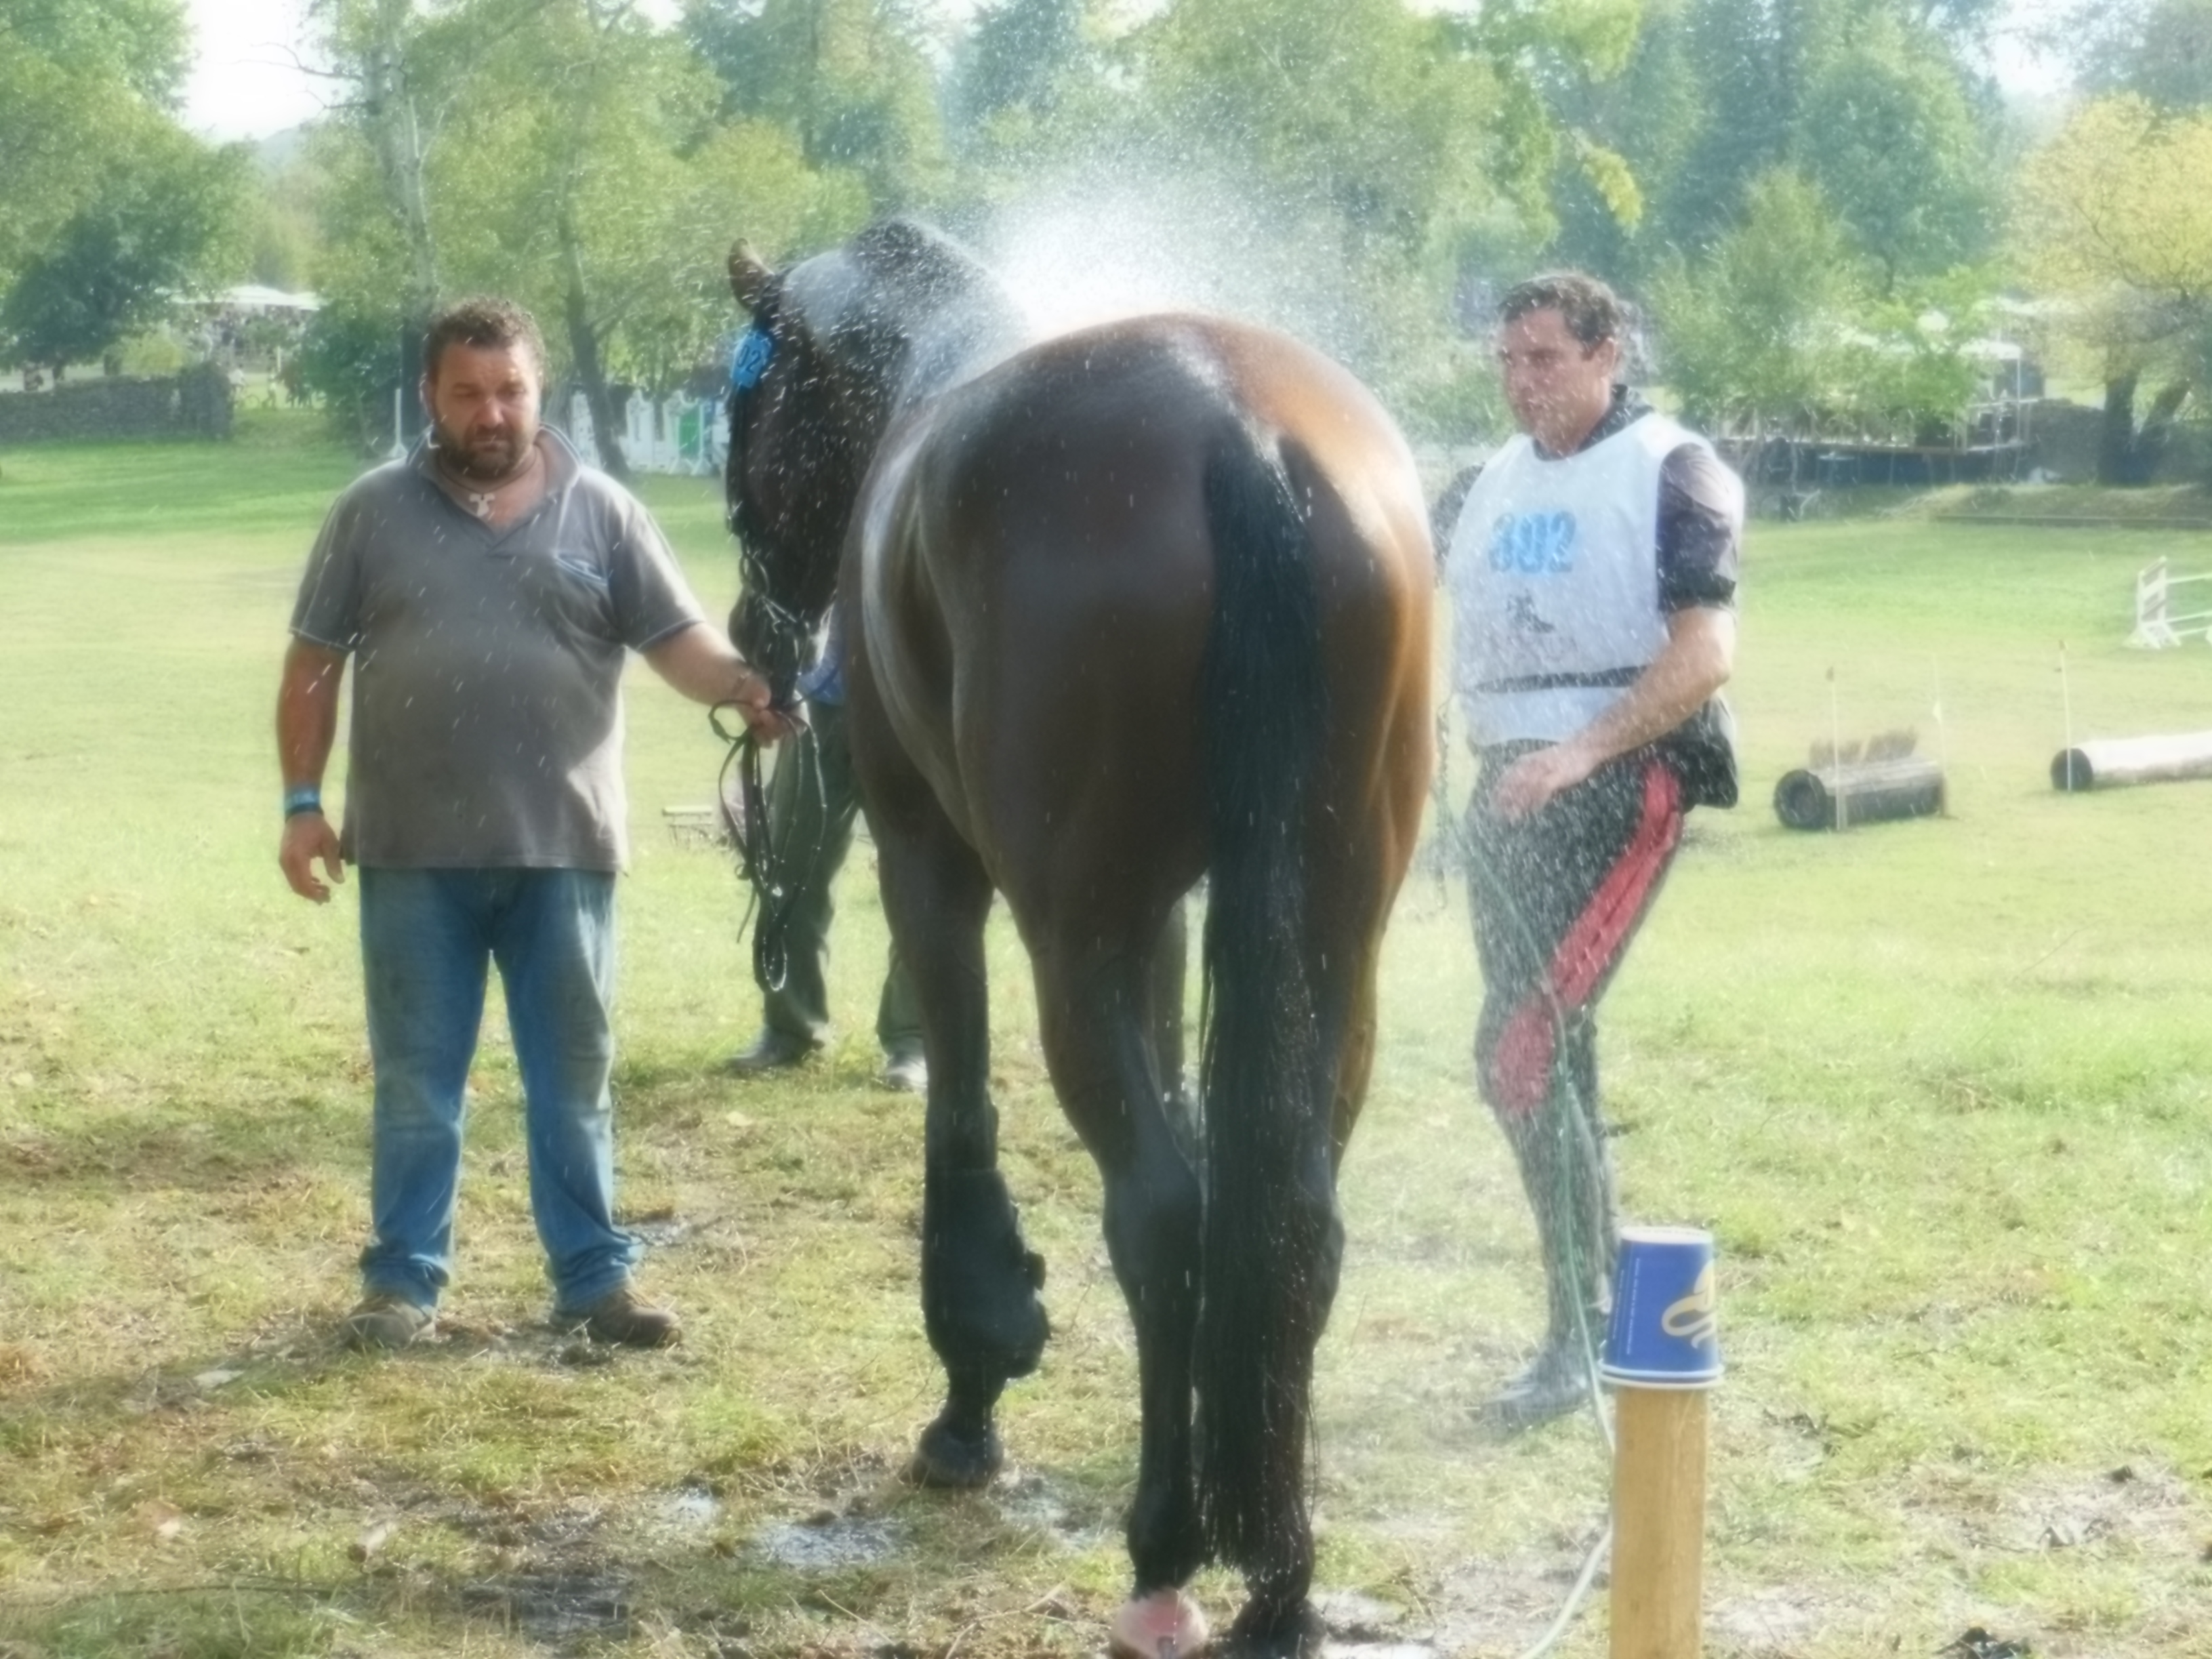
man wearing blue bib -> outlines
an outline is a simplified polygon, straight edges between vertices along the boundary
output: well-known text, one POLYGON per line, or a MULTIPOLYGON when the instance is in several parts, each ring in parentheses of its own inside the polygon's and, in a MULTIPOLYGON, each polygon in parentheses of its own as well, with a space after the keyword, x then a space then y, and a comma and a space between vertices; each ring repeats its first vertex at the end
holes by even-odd
POLYGON ((1743 489, 1706 441, 1634 398, 1618 382, 1626 318, 1619 299, 1595 278, 1565 271, 1515 287, 1500 301, 1498 351, 1506 395, 1520 428, 1468 486, 1449 538, 1446 576, 1454 611, 1455 686, 1479 764, 1467 825, 1471 887, 1485 993, 1475 1041, 1478 1085, 1511 1143, 1538 1226, 1547 1282, 1547 1335, 1535 1360, 1484 1407, 1501 1427, 1522 1428, 1573 1410, 1587 1390, 1589 1345, 1601 1334, 1617 1228, 1596 1074, 1595 1006, 1670 866, 1690 805, 1733 805, 1737 791, 1730 720, 1719 693, 1731 672, 1743 489))

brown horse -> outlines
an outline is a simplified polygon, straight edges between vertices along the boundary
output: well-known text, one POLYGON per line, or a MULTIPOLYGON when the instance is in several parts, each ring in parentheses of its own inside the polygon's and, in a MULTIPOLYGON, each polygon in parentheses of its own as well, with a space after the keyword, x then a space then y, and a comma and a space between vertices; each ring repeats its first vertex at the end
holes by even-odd
POLYGON ((973 258, 926 228, 895 220, 779 274, 740 246, 730 257, 732 291, 754 318, 732 394, 728 497, 747 572, 732 629, 739 647, 783 679, 835 597, 854 754, 893 934, 921 995, 928 1067, 921 1281, 926 1328, 948 1375, 948 1403, 921 1437, 913 1474, 927 1484, 984 1485, 1002 1458, 993 1413, 1005 1382, 1035 1368, 1047 1334, 1041 1262, 1026 1250, 999 1164, 988 1073, 983 927, 994 891, 1004 894, 1033 962, 1042 1041, 1055 1091, 1103 1175, 1105 1239, 1138 1335, 1142 1420, 1139 1480, 1127 1528, 1135 1589, 1111 1632, 1117 1653, 1190 1656, 1207 1644, 1205 1619, 1180 1588, 1209 1559, 1241 1569, 1252 1592, 1230 1640, 1258 1654, 1317 1652, 1304 1458, 1314 1351, 1334 1292, 1342 1245, 1334 1171, 1367 1087, 1375 1045, 1377 951, 1414 843, 1429 776, 1431 551, 1424 505, 1406 445, 1375 399, 1343 369, 1288 338, 1214 317, 1155 315, 1024 345, 1014 307, 973 258), (1200 1145, 1183 1140, 1183 897, 1206 880, 1200 1145))

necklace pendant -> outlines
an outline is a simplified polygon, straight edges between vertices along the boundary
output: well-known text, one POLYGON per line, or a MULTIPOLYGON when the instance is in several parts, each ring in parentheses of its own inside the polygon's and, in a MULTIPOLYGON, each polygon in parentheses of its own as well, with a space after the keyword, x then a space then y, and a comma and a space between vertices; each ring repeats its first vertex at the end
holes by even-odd
POLYGON ((468 492, 470 507, 474 515, 482 520, 489 520, 492 514, 494 497, 492 493, 468 492))

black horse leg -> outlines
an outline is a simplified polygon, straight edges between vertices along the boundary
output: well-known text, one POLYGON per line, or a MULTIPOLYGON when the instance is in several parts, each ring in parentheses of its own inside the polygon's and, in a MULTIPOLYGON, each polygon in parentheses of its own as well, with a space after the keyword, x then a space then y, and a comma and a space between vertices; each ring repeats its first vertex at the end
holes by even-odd
POLYGON ((1185 1076, 1184 1012, 1188 953, 1185 902, 1178 901, 1170 910, 1153 951, 1150 978, 1152 1005, 1151 1034, 1158 1082, 1171 1125, 1186 1155, 1195 1164, 1202 1138, 1193 1081, 1185 1076))
POLYGON ((1176 1139, 1158 1048, 1155 948, 1109 953, 1090 945, 1064 951, 1049 948, 1036 956, 1040 1023, 1052 1079, 1072 1121, 1099 1165, 1104 1187, 1104 1231, 1109 1254, 1134 1323, 1138 1344, 1142 1425, 1138 1486, 1127 1521, 1137 1596, 1182 1586, 1204 1560, 1192 1479, 1192 1343, 1197 1314, 1201 1193, 1190 1162, 1176 1139))
POLYGON ((910 1474, 921 1484, 965 1487, 988 1484, 1004 1459, 993 1415, 1006 1381, 1035 1369, 1048 1330, 1041 1301, 1042 1261, 1027 1250, 997 1161, 996 1115, 988 1096, 988 1013, 982 934, 993 890, 980 861, 931 804, 906 812, 883 814, 876 835, 884 896, 896 941, 916 988, 928 1063, 921 1295, 926 1328, 949 1378, 947 1404, 921 1437, 910 1474))

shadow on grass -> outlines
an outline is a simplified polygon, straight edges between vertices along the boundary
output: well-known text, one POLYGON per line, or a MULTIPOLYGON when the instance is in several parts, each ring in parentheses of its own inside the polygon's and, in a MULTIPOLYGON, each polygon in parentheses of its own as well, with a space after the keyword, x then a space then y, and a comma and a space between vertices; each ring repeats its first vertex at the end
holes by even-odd
POLYGON ((353 1182, 366 1179, 367 1100, 337 1102, 305 1096, 239 1106, 166 1098, 104 1106, 97 1114, 79 1118, 47 1111, 0 1141, 0 1165, 11 1184, 27 1189, 94 1182, 101 1191, 268 1191, 293 1184, 303 1177, 339 1176, 353 1182))
POLYGON ((485 1637, 504 1636, 534 1651, 586 1654, 643 1639, 659 1652, 675 1637, 686 1654, 884 1656, 946 1651, 990 1626, 997 1639, 964 1642, 975 1652, 1095 1650, 1109 1598, 1058 1587, 1038 1597, 1029 1587, 1066 1571, 1055 1558, 1113 1545, 1096 1531, 1064 1538, 1034 1518, 1041 1493, 1055 1517, 1063 1513, 1042 1476, 1025 1476, 986 1495, 931 1494, 904 1486, 878 1459, 845 1462, 846 1486, 819 1502, 801 1486, 732 1521, 713 1481, 703 1478, 618 1511, 586 1502, 543 1510, 434 1492, 401 1479, 382 1481, 385 1519, 360 1534, 346 1554, 352 1568, 162 1585, 102 1585, 72 1593, 0 1595, 0 1656, 160 1653, 175 1659, 228 1659, 228 1656, 473 1650, 485 1637), (916 1609, 951 1589, 951 1607, 916 1609))

